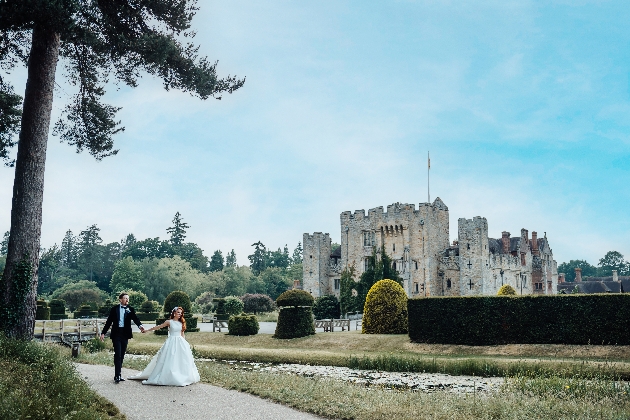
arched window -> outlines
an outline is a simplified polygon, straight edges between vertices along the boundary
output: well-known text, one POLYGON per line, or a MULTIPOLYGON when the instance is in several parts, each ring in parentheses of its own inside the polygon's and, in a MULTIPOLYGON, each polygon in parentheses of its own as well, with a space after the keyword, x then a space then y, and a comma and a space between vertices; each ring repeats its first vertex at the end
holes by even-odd
POLYGON ((451 279, 447 279, 447 288, 451 288, 451 279))

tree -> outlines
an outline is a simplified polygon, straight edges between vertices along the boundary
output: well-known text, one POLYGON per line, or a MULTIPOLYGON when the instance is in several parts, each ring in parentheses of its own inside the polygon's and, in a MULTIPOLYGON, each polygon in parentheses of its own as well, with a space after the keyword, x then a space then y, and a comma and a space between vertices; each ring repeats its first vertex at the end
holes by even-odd
POLYGON ((575 268, 582 268, 582 277, 589 277, 597 275, 597 268, 591 265, 585 260, 571 260, 567 263, 563 263, 559 265, 557 269, 558 273, 565 273, 565 281, 569 282, 573 282, 575 279, 575 268))
POLYGON ((301 242, 298 242, 298 244, 294 250, 292 256, 292 264, 300 264, 302 263, 302 259, 303 251, 301 242))
POLYGON ((274 310, 275 304, 273 300, 267 295, 263 294, 246 294, 241 297, 244 305, 244 312, 257 314, 258 313, 263 313, 270 312, 274 310))
POLYGON ((248 256, 248 258, 250 261, 250 267, 254 275, 259 275, 267 266, 267 250, 264 244, 260 241, 251 245, 256 248, 255 249, 254 253, 248 256))
POLYGON ((620 253, 616 251, 608 251, 604 257, 600 259, 598 264, 599 270, 599 275, 604 276, 611 276, 613 270, 617 270, 618 275, 627 275, 630 271, 630 264, 624 260, 624 256, 620 253))
MULTIPOLYGON (((0 159, 4 160, 6 166, 13 166, 14 162, 9 159, 9 149, 15 145, 14 136, 18 131, 18 127, 21 117, 21 113, 20 106, 22 102, 22 97, 18 95, 14 94, 12 86, 6 84, 0 75, 0 159)), ((1 50, 7 47, 4 35, 0 35, 0 65, 3 60, 3 56, 5 53, 1 50)))
POLYGON ((116 263, 110 283, 110 290, 116 295, 124 291, 132 290, 141 291, 145 289, 144 280, 142 274, 142 267, 130 257, 125 257, 116 263))
POLYGON ((7 255, 8 247, 9 233, 10 235, 9 231, 8 231, 4 233, 4 234, 2 242, 0 244, 0 255, 5 256, 7 255))
POLYGON ((223 270, 224 266, 224 261, 221 250, 216 250, 212 256, 210 260, 209 270, 212 272, 216 271, 220 271, 223 270))
POLYGON ((286 244, 283 251, 279 247, 277 251, 269 252, 267 258, 266 266, 270 267, 274 267, 284 269, 288 268, 291 263, 291 258, 289 254, 287 245, 286 244))
POLYGON ((94 281, 94 271, 98 266, 101 259, 101 250, 99 246, 102 242, 102 240, 99 234, 100 230, 96 225, 92 225, 79 234, 79 241, 78 245, 79 249, 78 254, 78 263, 80 267, 89 277, 90 281, 94 281))
POLYGON ((51 292, 55 286, 55 282, 56 276, 61 267, 61 250, 55 243, 52 247, 42 250, 39 262, 38 275, 38 294, 47 294, 51 292))
MULTIPOLYGON (((115 119, 118 108, 101 102, 105 85, 112 75, 119 82, 135 87, 141 71, 163 78, 165 89, 177 88, 204 99, 239 89, 245 82, 234 77, 217 79, 216 64, 197 56, 198 49, 187 40, 195 35, 189 28, 196 9, 195 0, 166 0, 113 2, 88 0, 2 0, 0 4, 0 65, 8 71, 20 61, 26 64, 28 75, 22 109, 15 173, 7 260, 2 281, 0 328, 12 337, 32 338, 36 306, 37 272, 39 257, 46 150, 52 107, 57 62, 62 58, 69 81, 79 92, 71 98, 54 130, 61 140, 76 147, 77 152, 87 149, 97 160, 116 154, 112 137, 123 129, 115 119)), ((6 156, 17 125, 17 99, 9 85, 3 81, 0 85, 0 109, 10 111, 11 115, 0 124, 0 156, 6 156)))
POLYGON ((228 267, 236 267, 237 263, 236 256, 233 248, 230 253, 227 254, 225 262, 225 266, 228 267))
POLYGON ((61 261, 63 265, 69 268, 76 268, 76 240, 71 230, 67 230, 62 241, 61 250, 61 261))
POLYGON ((167 233, 171 235, 170 241, 173 246, 181 246, 184 242, 185 237, 186 239, 186 229, 190 228, 190 226, 184 222, 179 212, 176 212, 173 221, 173 226, 166 229, 167 233))

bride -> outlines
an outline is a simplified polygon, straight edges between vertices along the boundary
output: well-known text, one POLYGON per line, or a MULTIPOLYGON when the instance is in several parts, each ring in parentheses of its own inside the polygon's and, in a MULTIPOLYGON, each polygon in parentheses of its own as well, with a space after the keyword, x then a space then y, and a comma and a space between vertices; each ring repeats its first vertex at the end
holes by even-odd
POLYGON ((143 380, 142 384, 152 385, 185 386, 199 381, 200 377, 194 361, 191 349, 184 337, 184 332, 186 329, 186 322, 183 315, 183 308, 179 307, 175 307, 171 312, 170 318, 161 324, 149 329, 145 329, 146 332, 162 328, 168 326, 168 338, 158 352, 152 359, 148 366, 138 375, 128 378, 130 379, 143 380))

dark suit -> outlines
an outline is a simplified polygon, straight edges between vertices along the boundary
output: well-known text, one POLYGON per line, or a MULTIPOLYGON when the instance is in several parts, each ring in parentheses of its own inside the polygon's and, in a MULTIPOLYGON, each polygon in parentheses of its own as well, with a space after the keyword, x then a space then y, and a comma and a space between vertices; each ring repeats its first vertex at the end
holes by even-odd
POLYGON ((128 306, 124 316, 124 325, 121 329, 119 325, 120 317, 120 304, 112 307, 101 334, 106 334, 111 325, 111 332, 110 337, 112 341, 114 349, 115 378, 119 378, 121 375, 121 369, 129 339, 133 337, 131 326, 131 320, 140 328, 141 323, 132 307, 128 306))

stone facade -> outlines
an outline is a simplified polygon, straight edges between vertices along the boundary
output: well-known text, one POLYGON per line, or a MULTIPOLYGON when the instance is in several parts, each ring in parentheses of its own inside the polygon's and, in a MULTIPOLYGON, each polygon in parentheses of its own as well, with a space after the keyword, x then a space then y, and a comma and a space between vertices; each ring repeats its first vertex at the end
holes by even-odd
POLYGON ((328 294, 339 295, 340 272, 346 267, 355 266, 357 281, 366 268, 367 260, 375 248, 378 253, 383 245, 404 282, 403 286, 409 296, 449 296, 494 295, 503 284, 510 284, 520 294, 556 294, 558 276, 556 262, 546 237, 538 238, 534 231, 530 240, 527 229, 522 229, 520 237, 511 238, 509 232, 503 232, 501 239, 488 238, 488 221, 482 217, 458 219, 458 239, 451 244, 449 238, 449 210, 439 197, 432 203, 420 203, 417 210, 413 204, 397 203, 387 206, 387 212, 381 207, 371 208, 366 216, 365 210, 347 211, 340 214, 341 236, 341 246, 331 254, 331 236, 318 232, 304 235, 303 288, 317 297, 328 294))

